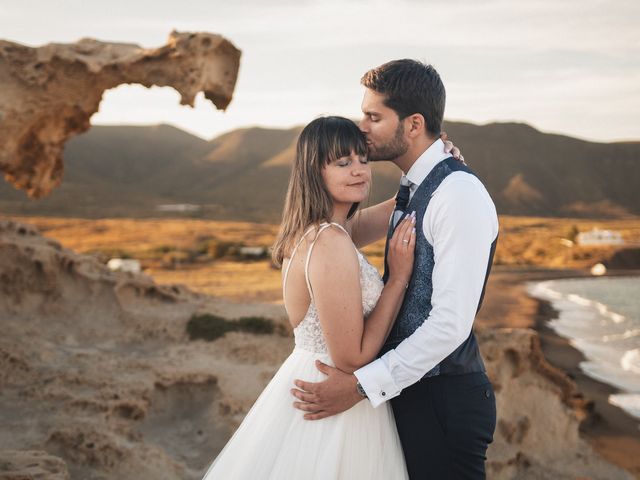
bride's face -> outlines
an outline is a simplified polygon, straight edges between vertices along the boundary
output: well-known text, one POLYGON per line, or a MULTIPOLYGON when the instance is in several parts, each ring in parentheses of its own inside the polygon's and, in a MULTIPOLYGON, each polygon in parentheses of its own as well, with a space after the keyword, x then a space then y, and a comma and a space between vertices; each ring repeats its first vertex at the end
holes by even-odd
POLYGON ((354 151, 348 156, 341 157, 331 162, 324 167, 322 171, 323 178, 328 191, 335 203, 351 204, 365 200, 368 195, 371 179, 371 170, 367 158, 356 154, 354 151))

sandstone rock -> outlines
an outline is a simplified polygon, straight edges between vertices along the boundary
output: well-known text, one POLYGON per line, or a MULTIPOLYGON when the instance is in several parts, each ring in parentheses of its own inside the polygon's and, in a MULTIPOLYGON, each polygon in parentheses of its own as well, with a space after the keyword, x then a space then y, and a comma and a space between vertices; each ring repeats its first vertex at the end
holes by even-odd
POLYGON ((579 425, 587 414, 586 403, 571 379, 546 361, 541 350, 537 333, 528 329, 498 329, 484 331, 477 335, 489 376, 495 389, 498 418, 494 441, 488 451, 487 474, 490 479, 567 479, 584 478, 608 480, 633 478, 629 474, 606 462, 595 454, 591 448, 579 435, 579 425))
POLYGON ((47 194, 60 183, 63 173, 62 155, 65 142, 73 135, 84 132, 90 127, 89 119, 98 109, 104 91, 124 83, 139 83, 149 88, 153 85, 174 87, 181 95, 181 104, 193 106, 196 93, 201 91, 218 109, 225 109, 231 100, 238 72, 240 51, 222 36, 206 33, 174 32, 170 34, 167 44, 158 48, 145 49, 133 44, 108 43, 90 39, 83 39, 73 44, 49 44, 36 49, 0 39, 0 170, 4 172, 5 178, 17 188, 25 190, 31 198, 39 198, 47 194))
POLYGON ((112 271, 91 256, 78 254, 39 234, 33 226, 0 220, 0 385, 0 449, 11 449, 0 462, 0 478, 30 478, 20 462, 28 450, 45 450, 65 463, 72 478, 199 479, 217 451, 219 451, 293 345, 290 336, 232 333, 215 342, 189 341, 186 332, 187 320, 195 313, 211 313, 229 318, 259 314, 281 323, 284 312, 282 306, 230 303, 192 292, 181 285, 158 285, 146 275, 112 271))
POLYGON ((36 479, 47 480, 69 480, 70 478, 65 462, 59 458, 42 451, 30 450, 26 451, 8 450, 0 450, 0 479, 5 480, 25 480, 36 479))

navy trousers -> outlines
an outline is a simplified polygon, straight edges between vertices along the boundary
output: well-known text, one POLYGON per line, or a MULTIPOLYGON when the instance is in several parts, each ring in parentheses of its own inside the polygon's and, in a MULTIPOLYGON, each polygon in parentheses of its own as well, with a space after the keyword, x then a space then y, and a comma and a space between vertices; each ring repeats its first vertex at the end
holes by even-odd
POLYGON ((487 447, 492 441, 496 423, 496 412, 495 397, 490 381, 484 372, 457 375, 442 375, 423 379, 415 384, 403 390, 399 396, 392 399, 392 406, 409 474, 411 480, 486 479, 485 464, 487 447))

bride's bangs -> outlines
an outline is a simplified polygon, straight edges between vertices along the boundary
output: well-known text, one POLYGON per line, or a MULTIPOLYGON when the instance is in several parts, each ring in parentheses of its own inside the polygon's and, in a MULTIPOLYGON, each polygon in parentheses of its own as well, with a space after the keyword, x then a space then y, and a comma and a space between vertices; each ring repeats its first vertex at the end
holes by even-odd
POLYGON ((355 123, 348 119, 340 117, 329 117, 333 120, 325 131, 326 137, 327 147, 326 163, 330 163, 342 157, 349 156, 353 152, 360 156, 366 157, 367 153, 366 139, 355 123))

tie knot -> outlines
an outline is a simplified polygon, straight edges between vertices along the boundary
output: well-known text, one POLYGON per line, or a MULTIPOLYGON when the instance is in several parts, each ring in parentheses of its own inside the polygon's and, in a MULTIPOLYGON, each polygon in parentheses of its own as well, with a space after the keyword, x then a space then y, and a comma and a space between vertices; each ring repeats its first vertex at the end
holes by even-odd
POLYGON ((396 209, 404 210, 407 206, 409 200, 410 194, 410 184, 401 184, 399 188, 398 192, 396 196, 396 209))

